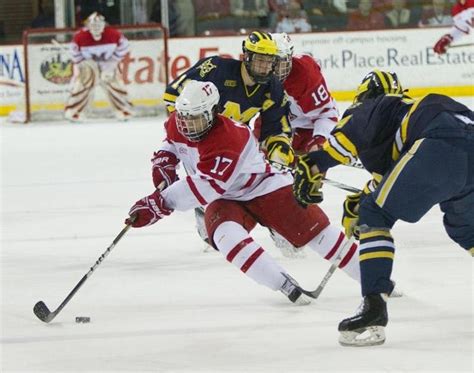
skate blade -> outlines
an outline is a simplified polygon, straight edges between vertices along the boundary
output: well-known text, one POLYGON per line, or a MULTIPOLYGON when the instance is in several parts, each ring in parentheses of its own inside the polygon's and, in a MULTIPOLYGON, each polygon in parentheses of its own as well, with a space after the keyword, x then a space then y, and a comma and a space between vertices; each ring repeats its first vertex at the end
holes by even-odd
POLYGON ((340 332, 339 343, 343 346, 348 347, 361 347, 381 345, 385 342, 385 334, 383 326, 369 326, 371 327, 363 328, 352 331, 344 331, 340 332))

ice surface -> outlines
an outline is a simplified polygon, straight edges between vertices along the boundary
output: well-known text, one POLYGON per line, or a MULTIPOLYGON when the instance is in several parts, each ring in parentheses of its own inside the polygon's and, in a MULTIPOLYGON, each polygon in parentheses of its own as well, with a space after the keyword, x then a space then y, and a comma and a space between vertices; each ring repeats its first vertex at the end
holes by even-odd
MULTIPOLYGON (((162 139, 162 118, 119 123, 105 121, 79 124, 60 123, 23 125, 1 124, 2 187, 1 296, 1 371, 58 372, 124 371, 187 372, 330 372, 420 371, 473 372, 473 279, 472 258, 449 239, 444 231, 439 208, 435 207, 417 224, 398 223, 393 231, 397 246, 394 277, 405 293, 405 297, 389 301, 389 322, 386 345, 370 348, 344 348, 338 345, 337 323, 343 318, 352 315, 360 302, 359 286, 341 272, 335 274, 318 300, 308 307, 294 307, 284 296, 253 283, 215 252, 202 253, 202 244, 195 231, 193 213, 176 213, 153 226, 128 233, 66 307, 51 324, 43 324, 32 313, 33 304, 42 299, 52 309, 56 308, 123 227, 123 221, 132 203, 153 190, 150 175, 150 156, 162 139), (91 316, 90 324, 75 324, 75 316, 91 316)), ((293 260, 283 257, 273 245, 266 231, 258 228, 253 235, 306 288, 315 288, 329 267, 328 263, 310 251, 304 259, 293 260)), ((339 222, 344 192, 326 185, 323 207, 334 222, 339 222)), ((365 172, 341 166, 330 171, 327 177, 360 187, 368 177, 365 172)))

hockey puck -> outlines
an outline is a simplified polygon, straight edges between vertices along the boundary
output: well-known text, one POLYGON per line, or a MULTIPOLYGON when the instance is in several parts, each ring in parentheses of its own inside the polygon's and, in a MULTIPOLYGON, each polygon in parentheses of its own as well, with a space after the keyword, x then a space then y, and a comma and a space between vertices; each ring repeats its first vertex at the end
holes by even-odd
POLYGON ((90 321, 90 317, 76 317, 75 319, 76 323, 89 323, 90 321))

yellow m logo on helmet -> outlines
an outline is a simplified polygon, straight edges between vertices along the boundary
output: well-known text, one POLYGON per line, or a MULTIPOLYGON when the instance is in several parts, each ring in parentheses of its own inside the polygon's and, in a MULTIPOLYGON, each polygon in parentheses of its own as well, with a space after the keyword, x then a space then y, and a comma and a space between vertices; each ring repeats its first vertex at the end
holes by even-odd
POLYGON ((243 44, 243 49, 245 53, 247 51, 259 54, 270 55, 277 55, 278 51, 277 46, 275 42, 269 33, 261 31, 253 31, 245 40, 243 44))

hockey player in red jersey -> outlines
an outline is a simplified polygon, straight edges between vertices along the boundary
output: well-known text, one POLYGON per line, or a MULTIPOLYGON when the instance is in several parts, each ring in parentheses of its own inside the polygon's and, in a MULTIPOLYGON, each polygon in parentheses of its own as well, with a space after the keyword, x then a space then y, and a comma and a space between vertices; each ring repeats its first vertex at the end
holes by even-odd
POLYGON ((78 31, 74 36, 72 43, 72 57, 74 69, 73 87, 65 108, 65 118, 71 121, 80 121, 84 111, 91 99, 95 86, 99 83, 106 92, 117 118, 121 120, 127 120, 132 116, 131 105, 127 97, 127 92, 120 75, 118 64, 128 52, 128 40, 120 31, 106 24, 104 17, 95 11, 86 19, 86 27, 78 31))
MULTIPOLYGON (((314 58, 307 54, 300 54, 294 55, 294 46, 289 36, 285 33, 275 33, 270 34, 277 45, 279 59, 275 69, 275 74, 283 84, 288 96, 290 104, 290 121, 292 129, 292 146, 297 154, 302 154, 319 149, 335 126, 339 115, 336 104, 329 91, 320 67, 314 58)), ((275 244, 286 257, 296 257, 301 256, 302 251, 294 247, 275 232, 271 230, 271 235, 275 244)), ((256 124, 257 132, 259 124, 257 120, 256 124)))
POLYGON ((336 104, 329 91, 320 66, 312 56, 307 54, 301 54, 293 55, 294 47, 290 37, 285 33, 275 33, 271 35, 277 44, 279 59, 275 71, 276 75, 282 82, 290 102, 290 121, 293 132, 292 146, 297 153, 306 153, 322 146, 337 122, 339 114, 336 104))
POLYGON ((461 37, 470 33, 470 29, 473 27, 474 21, 474 0, 458 0, 451 10, 454 25, 449 32, 440 38, 433 48, 436 53, 444 55, 452 42, 458 41, 461 37))
POLYGON ((175 110, 166 121, 166 138, 158 152, 154 156, 154 166, 153 181, 158 190, 138 201, 131 209, 126 223, 136 227, 151 225, 176 210, 188 210, 201 206, 205 207, 205 224, 211 244, 223 254, 226 259, 255 281, 273 290, 280 290, 293 302, 303 303, 303 298, 297 284, 287 273, 249 234, 257 223, 275 230, 298 248, 306 245, 328 260, 334 262, 342 252, 342 260, 338 267, 359 282, 359 265, 357 259, 357 245, 347 240, 339 228, 331 225, 325 213, 317 205, 304 208, 297 203, 292 194, 292 175, 275 168, 267 161, 250 129, 245 125, 217 113, 219 94, 215 85, 211 82, 190 80, 186 85, 175 102, 175 110), (179 181, 176 175, 176 166, 180 161, 189 175, 179 181))

